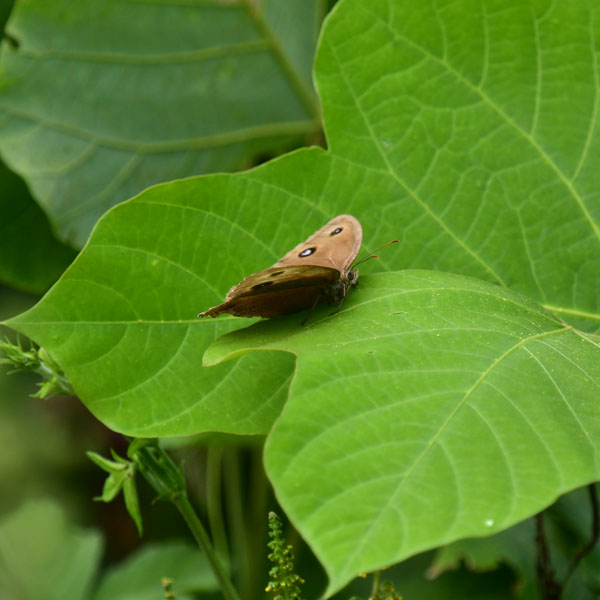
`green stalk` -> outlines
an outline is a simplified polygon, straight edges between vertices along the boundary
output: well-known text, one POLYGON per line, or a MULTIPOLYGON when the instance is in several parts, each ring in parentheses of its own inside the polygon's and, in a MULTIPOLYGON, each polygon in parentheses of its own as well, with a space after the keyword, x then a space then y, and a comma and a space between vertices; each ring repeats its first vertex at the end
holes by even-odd
POLYGON ((199 545, 203 550, 219 583, 224 596, 228 600, 239 600, 239 597, 232 583, 229 579, 226 571, 213 549, 209 538, 201 522, 190 503, 186 495, 182 495, 173 501, 175 505, 186 521, 191 531, 199 545))
POLYGON ((250 577, 249 572, 251 568, 250 557, 252 551, 249 547, 248 542, 243 502, 244 495, 242 489, 241 479, 242 477, 240 463, 243 458, 241 449, 227 449, 224 454, 224 480, 227 502, 228 522, 230 526, 232 554, 237 574, 236 580, 239 588, 246 590, 251 589, 247 586, 250 577))
POLYGON ((372 587, 371 596, 372 598, 378 596, 379 594, 379 586, 381 574, 381 570, 378 570, 373 573, 373 583, 372 587))
MULTIPOLYGON (((255 544, 254 548, 259 547, 266 548, 267 541, 267 522, 269 491, 269 486, 264 471, 262 457, 262 447, 252 447, 250 451, 250 489, 254 491, 249 499, 250 509, 248 524, 250 528, 248 538, 255 544)), ((251 559, 248 584, 249 589, 258 591, 253 594, 253 598, 258 598, 258 592, 264 590, 264 575, 268 572, 266 552, 257 552, 248 544, 247 551, 251 559)))
POLYGON ((211 445, 207 448, 206 455, 206 506, 210 530, 216 551, 219 556, 225 557, 229 556, 229 550, 223 514, 222 481, 223 446, 211 445))
POLYGON ((204 552, 209 562, 226 600, 240 600, 237 592, 230 581, 226 570, 222 564, 213 548, 208 535, 188 499, 183 475, 163 449, 158 445, 157 440, 137 439, 132 442, 128 450, 128 456, 135 464, 139 471, 155 490, 158 494, 160 499, 167 500, 173 503, 185 520, 200 547, 204 552))

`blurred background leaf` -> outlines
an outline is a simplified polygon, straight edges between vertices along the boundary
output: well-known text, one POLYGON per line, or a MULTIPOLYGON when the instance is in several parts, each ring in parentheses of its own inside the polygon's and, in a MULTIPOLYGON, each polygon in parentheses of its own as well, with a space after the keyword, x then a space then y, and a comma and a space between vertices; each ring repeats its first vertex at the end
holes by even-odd
POLYGON ((89 597, 93 580, 99 565, 102 549, 102 540, 97 532, 81 529, 71 524, 62 509, 52 501, 41 500, 28 503, 0 523, 0 596, 7 599, 24 600, 84 600, 89 597))
MULTIPOLYGON (((55 239, 46 216, 31 197, 23 181, 0 161, 0 283, 14 288, 32 293, 41 294, 49 288, 74 258, 75 252, 55 239)), ((13 7, 13 0, 0 0, 0 29, 4 29, 5 24, 13 7)))
POLYGON ((3 30, 14 4, 14 0, 0 0, 0 26, 3 30))
POLYGON ((23 181, 0 162, 0 282, 15 289, 40 294, 47 290, 58 278, 74 258, 76 253, 70 248, 56 240, 50 229, 47 217, 31 197, 23 181))
MULTIPOLYGON (((537 599, 539 595, 536 567, 536 558, 533 550, 536 533, 536 522, 530 519, 491 537, 465 539, 449 544, 438 551, 428 571, 430 578, 437 577, 442 573, 459 568, 463 562, 473 572, 491 572, 503 564, 510 566, 517 577, 518 584, 514 586, 515 597, 526 599, 537 599)), ((558 579, 563 580, 571 561, 590 540, 592 532, 589 490, 582 488, 562 497, 544 513, 544 526, 551 552, 551 559, 558 579)), ((592 552, 583 558, 565 590, 564 599, 591 600, 598 598, 600 591, 600 548, 596 545, 592 552)))
POLYGON ((191 545, 181 542, 166 542, 161 544, 149 544, 106 573, 95 594, 92 596, 93 600, 154 600, 160 596, 162 578, 172 579, 174 583, 174 591, 178 599, 185 600, 195 598, 200 593, 217 591, 217 585, 207 560, 202 553, 191 545))
POLYGON ((208 172, 237 170, 251 164, 259 154, 270 156, 317 136, 320 128, 319 105, 312 84, 312 61, 319 28, 327 6, 324 0, 302 0, 251 2, 203 2, 194 4, 109 2, 94 0, 78 4, 64 0, 48 3, 16 1, 0 56, 0 153, 8 166, 23 177, 62 240, 81 248, 98 217, 110 207, 157 183, 208 172))
POLYGON ((99 532, 76 526, 60 505, 52 500, 42 499, 26 503, 0 522, 0 596, 5 600, 105 600, 116 598, 123 600, 153 600, 163 595, 162 578, 173 579, 177 597, 183 600, 194 598, 197 594, 216 591, 216 583, 206 559, 194 546, 183 542, 169 541, 149 545, 130 555, 127 560, 111 568, 98 580, 103 543, 99 532))

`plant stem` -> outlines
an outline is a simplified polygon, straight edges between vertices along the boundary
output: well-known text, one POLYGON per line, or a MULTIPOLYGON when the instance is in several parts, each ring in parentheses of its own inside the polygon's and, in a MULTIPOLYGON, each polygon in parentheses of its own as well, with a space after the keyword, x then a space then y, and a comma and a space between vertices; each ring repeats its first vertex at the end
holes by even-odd
POLYGON ((538 583, 543 600, 560 600, 562 593, 562 588, 555 578, 553 569, 551 563, 549 550, 544 528, 543 513, 536 514, 536 538, 535 538, 537 553, 536 568, 538 583))
POLYGON ((570 578, 580 562, 585 556, 591 552, 598 541, 600 537, 600 511, 598 501, 598 497, 596 489, 596 484, 593 483, 588 486, 592 516, 591 523, 591 538, 580 550, 573 558, 568 568, 562 586, 565 588, 570 578))
MULTIPOLYGON (((249 586, 251 590, 257 590, 251 597, 257 599, 264 586, 264 578, 268 570, 266 552, 256 552, 255 548, 259 546, 265 549, 267 542, 268 528, 267 523, 269 490, 269 486, 264 471, 262 456, 262 447, 252 447, 250 451, 250 485, 253 492, 250 499, 250 509, 248 523, 250 528, 247 547, 247 552, 251 557, 249 586)), ((265 597, 261 592, 260 597, 265 597)))
POLYGON ((173 500, 173 502, 186 521, 191 531, 199 545, 203 550, 220 585, 224 597, 228 600, 239 600, 239 597, 218 557, 214 551, 208 536, 201 522, 197 516, 186 495, 184 494, 173 500))
POLYGON ((377 596, 379 591, 379 586, 381 574, 381 570, 378 570, 373 573, 373 583, 372 587, 371 596, 373 598, 377 596))
POLYGON ((223 447, 218 445, 211 445, 207 448, 206 455, 206 507, 210 530, 216 552, 220 557, 229 557, 229 550, 223 515, 222 480, 223 452, 223 447))
POLYGON ((243 500, 241 467, 240 462, 244 459, 241 450, 231 448, 224 453, 224 486, 227 502, 228 522, 230 526, 230 532, 233 561, 237 568, 236 575, 236 580, 240 589, 249 590, 248 584, 250 576, 249 574, 251 567, 250 554, 248 550, 248 544, 243 500))
POLYGON ((208 535, 201 522, 189 501, 184 479, 182 474, 165 451, 158 444, 156 440, 136 439, 130 445, 128 452, 129 459, 133 460, 138 470, 156 491, 161 499, 171 501, 176 507, 185 520, 200 547, 204 552, 209 562, 226 600, 239 600, 238 594, 230 580, 226 571, 213 548, 208 535))

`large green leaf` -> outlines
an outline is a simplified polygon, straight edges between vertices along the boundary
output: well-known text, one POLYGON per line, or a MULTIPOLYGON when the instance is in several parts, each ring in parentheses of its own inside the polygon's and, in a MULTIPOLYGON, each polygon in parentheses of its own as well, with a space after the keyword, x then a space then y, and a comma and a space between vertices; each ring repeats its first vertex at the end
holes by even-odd
POLYGON ((594 2, 568 3, 464 0, 455 3, 344 0, 331 13, 320 40, 315 76, 322 97, 329 150, 304 149, 245 173, 197 178, 154 187, 109 212, 98 224, 85 248, 55 287, 31 310, 8 323, 43 345, 63 367, 83 401, 102 420, 117 430, 140 435, 173 435, 213 429, 240 433, 267 432, 287 402, 267 441, 267 465, 278 496, 294 522, 329 570, 331 592, 357 573, 462 536, 491 534, 541 509, 561 493, 598 478, 599 364, 597 337, 572 328, 594 330, 600 322, 600 234, 597 33, 591 25, 600 21, 594 2), (213 345, 206 360, 244 353, 241 359, 202 369, 203 351, 220 336, 251 322, 230 317, 198 321, 194 314, 222 300, 227 289, 249 273, 265 267, 337 213, 353 213, 363 224, 367 251, 395 237, 401 242, 382 251, 382 259, 361 265, 361 283, 336 316, 320 308, 303 329, 299 314, 255 326, 213 345), (368 273, 402 268, 434 269, 474 276, 492 283, 436 273, 368 273))
POLYGON ((83 244, 96 220, 106 209, 153 184, 195 174, 238 169, 256 154, 286 147, 319 127, 318 108, 311 81, 313 51, 323 9, 321 0, 299 0, 254 2, 141 2, 91 0, 79 3, 62 0, 54 2, 18 2, 6 28, 10 37, 4 41, 0 58, 0 151, 7 164, 24 178, 61 236, 77 247, 83 244))
POLYGON ((266 445, 265 466, 282 505, 329 572, 331 592, 337 590, 358 573, 399 561, 421 550, 465 536, 484 535, 503 529, 549 505, 559 494, 600 477, 600 340, 577 333, 523 297, 483 282, 449 274, 409 271, 370 276, 342 313, 303 328, 270 320, 219 338, 204 356, 208 364, 254 350, 284 350, 297 355, 296 371, 285 408, 271 432, 266 445))

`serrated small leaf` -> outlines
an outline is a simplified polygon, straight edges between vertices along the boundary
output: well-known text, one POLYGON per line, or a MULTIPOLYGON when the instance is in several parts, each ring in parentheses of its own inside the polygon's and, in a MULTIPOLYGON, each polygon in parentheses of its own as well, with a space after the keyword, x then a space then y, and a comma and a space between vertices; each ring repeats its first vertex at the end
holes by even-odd
POLYGON ((136 486, 136 479, 132 474, 124 479, 122 487, 125 504, 128 512, 136 525, 139 535, 142 536, 143 531, 142 518, 136 486))
POLYGON ((103 486, 102 495, 94 498, 94 500, 108 503, 115 499, 119 492, 123 489, 123 485, 128 478, 127 472, 124 471, 116 473, 112 473, 106 478, 103 486))
POLYGON ((129 457, 129 452, 132 447, 135 446, 138 441, 146 441, 139 438, 133 440, 133 441, 128 448, 128 458, 121 457, 112 447, 110 450, 111 455, 115 462, 121 465, 131 465, 131 460, 129 460, 130 456, 129 457))
POLYGON ((105 471, 109 473, 120 471, 124 471, 127 467, 126 463, 120 462, 112 461, 95 452, 91 451, 86 452, 87 457, 99 467, 105 471))

